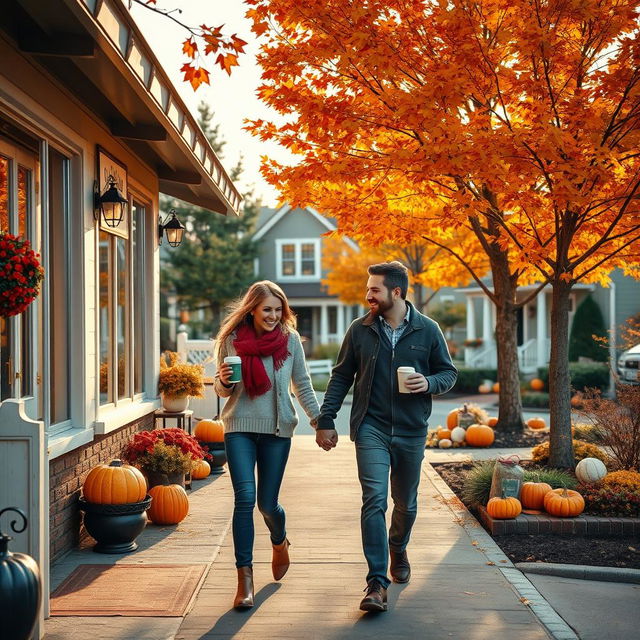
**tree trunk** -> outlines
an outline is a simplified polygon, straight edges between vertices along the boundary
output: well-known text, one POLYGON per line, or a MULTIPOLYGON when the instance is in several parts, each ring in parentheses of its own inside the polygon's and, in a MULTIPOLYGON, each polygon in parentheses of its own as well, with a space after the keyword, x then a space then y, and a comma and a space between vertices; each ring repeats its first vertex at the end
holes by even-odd
POLYGON ((563 281, 552 282, 551 329, 551 347, 549 369, 550 438, 550 448, 549 467, 564 469, 573 469, 575 464, 571 428, 570 379, 568 353, 569 321, 569 295, 571 291, 571 285, 563 281))
POLYGON ((490 256, 495 295, 498 302, 496 306, 496 324, 495 335, 497 354, 498 381, 500 385, 498 419, 497 429, 504 431, 518 431, 523 429, 523 417, 520 390, 519 367, 517 348, 517 307, 515 303, 516 295, 516 285, 509 272, 508 257, 501 251, 494 251, 490 256))

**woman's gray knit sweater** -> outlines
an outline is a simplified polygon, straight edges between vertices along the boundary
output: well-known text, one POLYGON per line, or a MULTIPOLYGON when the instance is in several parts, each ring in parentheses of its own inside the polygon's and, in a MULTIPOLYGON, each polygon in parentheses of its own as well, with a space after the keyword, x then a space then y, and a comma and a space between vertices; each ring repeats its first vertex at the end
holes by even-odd
MULTIPOLYGON (((320 410, 305 362, 305 358, 299 334, 293 331, 289 334, 288 345, 289 354, 281 368, 274 372, 272 355, 261 359, 273 387, 265 393, 252 399, 246 393, 242 382, 236 384, 231 388, 224 387, 216 375, 214 384, 215 390, 219 396, 228 398, 222 410, 221 418, 224 424, 225 432, 247 432, 273 434, 282 437, 291 437, 298 422, 298 418, 291 399, 290 390, 294 393, 310 420, 315 420, 319 416, 320 410)), ((220 347, 217 357, 218 369, 226 355, 237 355, 233 346, 234 334, 220 347)))

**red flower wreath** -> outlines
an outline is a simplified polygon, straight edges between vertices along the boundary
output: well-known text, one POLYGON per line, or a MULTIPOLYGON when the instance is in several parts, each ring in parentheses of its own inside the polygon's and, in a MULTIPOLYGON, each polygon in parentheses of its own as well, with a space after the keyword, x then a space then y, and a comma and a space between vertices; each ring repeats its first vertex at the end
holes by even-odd
POLYGON ((40 284, 44 276, 44 272, 38 260, 39 255, 32 250, 29 241, 0 231, 0 316, 9 317, 24 312, 38 295, 40 291, 40 284))

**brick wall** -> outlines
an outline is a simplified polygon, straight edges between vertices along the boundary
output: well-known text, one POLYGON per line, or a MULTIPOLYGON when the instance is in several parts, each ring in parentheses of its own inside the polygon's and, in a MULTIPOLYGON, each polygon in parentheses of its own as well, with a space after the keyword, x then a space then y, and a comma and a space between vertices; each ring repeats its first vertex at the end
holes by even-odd
POLYGON ((81 539, 89 536, 81 525, 81 516, 77 505, 83 483, 89 471, 99 463, 108 463, 115 458, 119 458, 124 447, 135 432, 154 428, 154 415, 150 414, 143 418, 126 425, 120 429, 103 436, 98 436, 90 443, 53 460, 49 466, 50 484, 50 554, 52 562, 71 549, 78 545, 81 539))

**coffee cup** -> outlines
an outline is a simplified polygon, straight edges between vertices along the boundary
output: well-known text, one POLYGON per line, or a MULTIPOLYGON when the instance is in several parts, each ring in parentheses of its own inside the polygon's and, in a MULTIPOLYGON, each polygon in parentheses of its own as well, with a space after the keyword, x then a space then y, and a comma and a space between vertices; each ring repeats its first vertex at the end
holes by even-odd
POLYGON ((223 362, 231 366, 232 372, 228 383, 239 383, 241 380, 241 356, 226 356, 223 362))
POLYGON ((405 382, 407 378, 415 372, 415 368, 408 366, 402 366, 397 368, 398 384, 398 389, 400 393, 411 393, 411 390, 406 386, 405 382))

